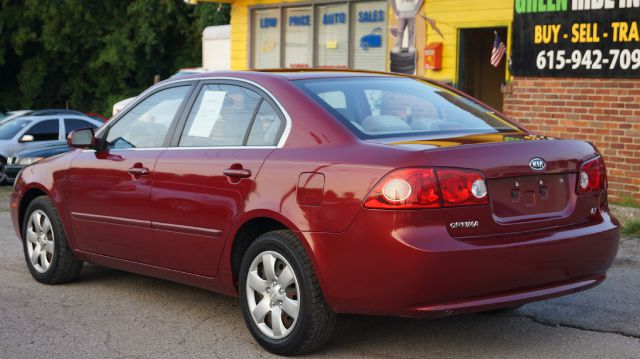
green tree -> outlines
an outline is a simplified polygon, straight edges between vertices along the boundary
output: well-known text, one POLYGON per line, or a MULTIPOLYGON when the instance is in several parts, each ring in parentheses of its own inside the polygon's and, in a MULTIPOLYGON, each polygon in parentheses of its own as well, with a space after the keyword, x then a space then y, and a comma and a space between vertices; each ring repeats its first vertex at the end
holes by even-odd
POLYGON ((0 0, 0 109, 63 107, 68 103, 70 107, 83 111, 110 114, 112 103, 137 94, 152 83, 154 75, 158 74, 164 79, 182 67, 201 66, 201 33, 205 26, 229 23, 229 6, 218 4, 187 5, 181 0, 136 0, 96 1, 78 0, 22 1, 0 0))

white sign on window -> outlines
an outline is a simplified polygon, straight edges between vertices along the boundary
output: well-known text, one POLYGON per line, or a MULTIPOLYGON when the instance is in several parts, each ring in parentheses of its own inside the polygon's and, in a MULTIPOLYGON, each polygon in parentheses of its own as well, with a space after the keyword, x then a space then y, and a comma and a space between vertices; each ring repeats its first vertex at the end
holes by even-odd
POLYGON ((226 94, 226 91, 205 91, 201 102, 188 133, 188 136, 199 137, 209 137, 215 125, 219 118, 226 94))
POLYGON ((256 68, 280 68, 280 9, 268 9, 266 10, 255 10, 253 18, 253 66, 256 68))

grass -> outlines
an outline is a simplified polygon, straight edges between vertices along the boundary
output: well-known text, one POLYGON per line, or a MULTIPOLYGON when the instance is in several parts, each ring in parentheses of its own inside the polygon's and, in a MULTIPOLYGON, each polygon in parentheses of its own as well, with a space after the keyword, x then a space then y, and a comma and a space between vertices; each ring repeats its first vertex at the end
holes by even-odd
POLYGON ((610 203, 617 205, 629 207, 640 208, 640 201, 634 199, 630 197, 625 197, 619 200, 613 201, 610 203))
POLYGON ((623 226, 621 230, 621 234, 629 236, 640 237, 640 220, 636 219, 631 219, 627 221, 626 221, 623 226))

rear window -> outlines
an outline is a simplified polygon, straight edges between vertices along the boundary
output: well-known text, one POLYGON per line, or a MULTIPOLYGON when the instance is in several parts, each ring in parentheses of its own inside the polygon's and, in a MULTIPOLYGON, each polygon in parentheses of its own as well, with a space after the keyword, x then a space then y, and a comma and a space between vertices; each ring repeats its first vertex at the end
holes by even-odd
POLYGON ((506 132, 522 132, 519 128, 498 116, 487 108, 477 103, 444 88, 411 78, 373 77, 371 78, 333 78, 302 80, 295 81, 296 86, 325 108, 361 138, 366 139, 373 138, 411 136, 442 133, 453 134, 472 134, 506 132))

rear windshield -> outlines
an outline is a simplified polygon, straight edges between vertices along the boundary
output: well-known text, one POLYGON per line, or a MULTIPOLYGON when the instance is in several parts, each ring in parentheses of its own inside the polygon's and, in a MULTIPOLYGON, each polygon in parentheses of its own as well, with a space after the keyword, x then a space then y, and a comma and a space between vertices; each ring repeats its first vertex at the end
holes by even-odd
POLYGON ((0 139, 11 139, 27 125, 32 121, 29 120, 19 119, 15 119, 2 124, 0 124, 0 139))
POLYGON ((506 132, 522 132, 519 128, 498 116, 487 108, 477 103, 444 88, 411 78, 374 77, 370 78, 332 78, 300 80, 294 82, 299 88, 334 115, 362 139, 373 138, 430 135, 441 133, 454 134, 472 134, 506 132))

